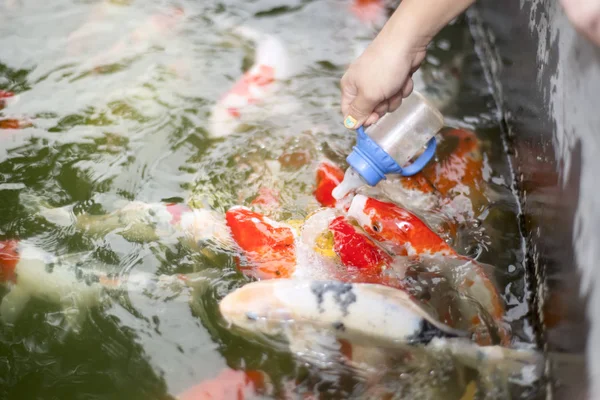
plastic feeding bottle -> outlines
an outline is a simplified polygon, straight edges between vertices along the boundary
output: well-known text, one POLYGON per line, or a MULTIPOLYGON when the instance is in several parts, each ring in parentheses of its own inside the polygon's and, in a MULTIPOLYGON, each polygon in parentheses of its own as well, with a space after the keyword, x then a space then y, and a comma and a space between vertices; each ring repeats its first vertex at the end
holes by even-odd
POLYGON ((445 124, 442 114, 420 93, 413 91, 411 95, 404 99, 400 107, 393 112, 386 114, 374 124, 365 130, 362 126, 357 129, 357 142, 352 151, 346 160, 350 166, 346 172, 343 180, 332 192, 333 197, 339 200, 345 196, 351 191, 365 184, 375 186, 379 181, 386 179, 385 174, 399 174, 403 176, 411 176, 417 173, 433 158, 436 148, 435 136, 445 124), (406 164, 425 146, 424 152, 411 164, 406 164))

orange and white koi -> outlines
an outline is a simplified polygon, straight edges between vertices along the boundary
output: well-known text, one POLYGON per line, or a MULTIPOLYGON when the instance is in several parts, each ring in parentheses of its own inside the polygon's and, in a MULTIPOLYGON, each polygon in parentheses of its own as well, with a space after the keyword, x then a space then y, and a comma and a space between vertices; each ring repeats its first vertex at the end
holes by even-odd
POLYGON ((0 98, 6 98, 13 97, 14 95, 14 93, 9 91, 0 90, 0 98))
POLYGON ((8 118, 4 119, 0 119, 0 129, 13 130, 28 128, 33 126, 33 124, 30 120, 26 119, 8 118))
MULTIPOLYGON (((392 203, 388 203, 361 195, 355 195, 348 213, 349 217, 359 222, 360 226, 373 238, 395 254, 413 256, 418 263, 436 267, 438 276, 449 280, 450 285, 459 293, 472 298, 476 298, 483 306, 496 325, 500 326, 499 333, 500 340, 504 343, 508 340, 508 334, 502 326, 502 319, 504 315, 504 307, 496 286, 484 270, 483 266, 475 261, 460 255, 415 215, 392 203)), ((460 317, 469 320, 468 327, 476 331, 480 332, 478 340, 482 344, 489 339, 488 328, 484 323, 483 319, 478 313, 463 307, 460 317)))
POLYGON ((355 195, 348 211, 348 216, 356 220, 369 235, 397 255, 411 255, 428 254, 455 255, 456 253, 451 247, 424 222, 414 214, 392 203, 388 203, 361 195, 355 195))

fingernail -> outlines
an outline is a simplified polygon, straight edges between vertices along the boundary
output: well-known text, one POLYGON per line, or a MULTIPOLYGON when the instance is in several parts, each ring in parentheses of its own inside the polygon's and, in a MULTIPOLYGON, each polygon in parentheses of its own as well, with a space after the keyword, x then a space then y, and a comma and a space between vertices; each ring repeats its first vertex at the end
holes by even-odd
POLYGON ((353 129, 355 126, 357 122, 357 120, 351 116, 349 115, 345 118, 344 123, 345 127, 349 129, 353 129))

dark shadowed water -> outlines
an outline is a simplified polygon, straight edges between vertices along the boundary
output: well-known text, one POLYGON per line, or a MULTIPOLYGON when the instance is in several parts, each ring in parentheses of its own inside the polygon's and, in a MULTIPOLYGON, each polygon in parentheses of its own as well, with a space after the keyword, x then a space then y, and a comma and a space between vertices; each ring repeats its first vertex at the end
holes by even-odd
MULTIPOLYGON (((53 225, 36 213, 36 209, 70 206, 75 214, 105 214, 130 201, 186 201, 222 212, 235 204, 249 204, 263 184, 274 186, 281 192, 283 206, 277 218, 303 218, 315 206, 312 194, 316 161, 325 157, 342 164, 355 138, 342 127, 339 106, 339 80, 361 44, 373 36, 373 31, 348 13, 348 1, 335 0, 160 1, 6 0, 0 4, 0 89, 16 93, 0 111, 0 120, 14 120, 22 129, 0 129, 0 238, 27 240, 55 255, 83 252, 112 272, 137 271, 166 274, 206 271, 211 285, 199 289, 192 302, 134 293, 109 297, 101 308, 93 309, 78 333, 66 331, 60 306, 32 299, 14 325, 0 324, 0 399, 163 399, 218 374, 225 367, 265 370, 276 386, 292 382, 303 390, 319 392, 327 398, 360 398, 363 385, 347 376, 322 373, 294 359, 290 353, 227 329, 219 320, 218 300, 245 281, 228 253, 199 253, 179 244, 128 240, 116 230, 101 236, 88 236, 69 226, 53 225), (219 21, 229 18, 280 37, 286 44, 297 70, 278 95, 281 103, 294 100, 302 110, 247 123, 240 131, 219 139, 212 138, 208 122, 211 107, 252 62, 253 45, 228 32, 219 21), (312 160, 294 168, 294 157, 306 157, 312 160)), ((512 179, 499 129, 494 104, 463 20, 445 29, 434 42, 425 66, 431 71, 445 68, 458 56, 462 61, 459 81, 444 111, 450 125, 474 129, 485 144, 488 182, 492 203, 480 216, 484 234, 463 250, 498 269, 515 344, 528 345, 534 337, 528 318, 527 292, 523 266, 523 244, 517 221, 519 209, 511 190, 512 179)), ((469 380, 455 371, 434 379, 405 371, 396 378, 405 383, 405 395, 414 398, 446 398, 445 384, 455 389, 460 399, 469 380)))

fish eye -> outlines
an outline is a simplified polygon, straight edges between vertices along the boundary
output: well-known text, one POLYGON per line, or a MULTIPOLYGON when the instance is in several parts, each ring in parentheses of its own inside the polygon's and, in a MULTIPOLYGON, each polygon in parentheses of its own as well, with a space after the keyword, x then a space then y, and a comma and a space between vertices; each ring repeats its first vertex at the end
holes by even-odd
POLYGON ((379 223, 374 223, 372 226, 373 231, 377 233, 379 233, 381 231, 381 227, 379 223))

